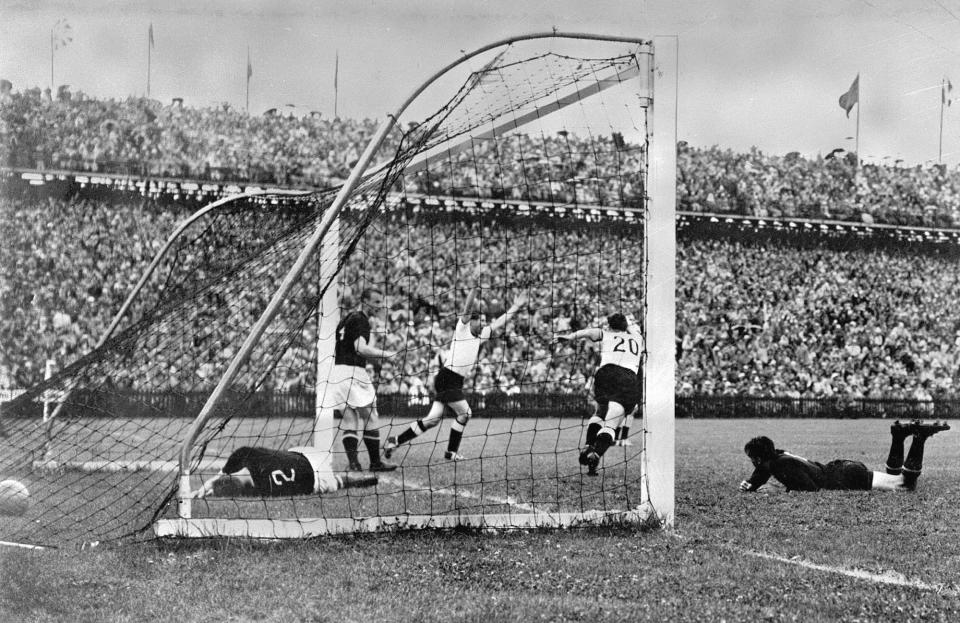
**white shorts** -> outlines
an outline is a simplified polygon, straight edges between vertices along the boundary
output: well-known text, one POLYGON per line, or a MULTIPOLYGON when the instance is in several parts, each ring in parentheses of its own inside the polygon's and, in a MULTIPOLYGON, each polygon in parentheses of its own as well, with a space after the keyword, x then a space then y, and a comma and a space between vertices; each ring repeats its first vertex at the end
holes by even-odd
POLYGON ((326 408, 341 409, 348 407, 356 409, 375 405, 376 397, 374 385, 366 369, 358 366, 342 365, 333 365, 321 406, 326 408))

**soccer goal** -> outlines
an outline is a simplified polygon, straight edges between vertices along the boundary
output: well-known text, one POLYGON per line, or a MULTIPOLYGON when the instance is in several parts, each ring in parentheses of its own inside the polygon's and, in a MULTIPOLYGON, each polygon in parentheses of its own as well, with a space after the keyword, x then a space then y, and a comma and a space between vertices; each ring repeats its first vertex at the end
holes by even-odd
POLYGON ((677 42, 673 37, 644 40, 553 32, 505 39, 464 55, 431 77, 383 120, 342 187, 306 195, 263 190, 225 199, 198 212, 170 237, 98 348, 6 406, 0 416, 0 477, 21 479, 30 487, 32 506, 22 517, 0 517, 0 540, 41 545, 165 537, 300 538, 332 533, 427 528, 548 528, 655 521, 670 527, 674 519, 674 301, 677 42), (413 428, 418 434, 394 450, 390 460, 398 469, 377 473, 377 484, 312 495, 260 496, 198 495, 238 447, 313 448, 333 473, 347 470, 342 409, 329 392, 338 323, 369 292, 378 292, 383 306, 370 314, 372 342, 396 355, 368 367, 376 386, 379 423, 364 434, 358 449, 363 468, 380 455, 383 442, 413 428), (577 462, 587 421, 593 413, 590 384, 598 358, 590 343, 557 343, 557 335, 579 328, 603 326, 614 311, 633 317, 643 333, 642 400, 594 476, 577 462), (464 424, 445 411, 437 426, 420 426, 432 406, 431 383, 471 291, 480 322, 496 328, 464 376, 464 395, 473 415, 464 424), (453 427, 461 437, 455 461, 445 455, 453 427), (57 403, 48 418, 39 415, 43 401, 57 403))

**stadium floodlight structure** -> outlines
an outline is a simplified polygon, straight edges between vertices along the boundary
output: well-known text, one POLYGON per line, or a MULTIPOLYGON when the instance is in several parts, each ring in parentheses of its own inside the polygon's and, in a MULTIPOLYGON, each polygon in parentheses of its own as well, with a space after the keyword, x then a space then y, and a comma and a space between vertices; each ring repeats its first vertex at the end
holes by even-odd
POLYGON ((437 527, 528 528, 657 521, 671 527, 674 519, 674 390, 676 109, 677 39, 643 39, 551 32, 504 39, 464 55, 432 76, 382 121, 340 188, 305 194, 267 190, 231 197, 206 207, 181 225, 151 265, 97 348, 7 405, 0 417, 0 476, 26 480, 35 503, 22 518, 0 518, 0 540, 37 545, 174 536, 304 537, 343 532, 437 527), (431 430, 398 451, 399 470, 382 475, 376 487, 285 498, 194 497, 197 489, 240 446, 279 448, 310 445, 329 456, 335 470, 346 467, 337 443, 337 407, 325 392, 337 323, 366 287, 384 292, 388 307, 373 327, 376 341, 399 354, 377 370, 382 424, 393 435, 428 409, 423 383, 450 334, 468 289, 477 284, 488 320, 522 293, 530 302, 488 346, 466 389, 475 414, 463 436, 464 461, 443 461, 447 424, 431 430), (557 346, 554 336, 574 324, 600 324, 614 310, 636 315, 644 332, 643 399, 629 445, 610 449, 596 478, 584 474, 577 460, 589 404, 585 397, 597 354, 588 348, 557 346), (35 417, 42 400, 59 403, 47 422, 35 417))

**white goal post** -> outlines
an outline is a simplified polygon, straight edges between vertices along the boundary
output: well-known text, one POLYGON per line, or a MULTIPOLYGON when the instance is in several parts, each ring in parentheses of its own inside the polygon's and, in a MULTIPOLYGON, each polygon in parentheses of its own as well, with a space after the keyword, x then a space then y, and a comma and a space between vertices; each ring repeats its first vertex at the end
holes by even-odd
MULTIPOLYGON (((367 171, 401 113, 432 82, 451 68, 482 52, 520 40, 551 37, 607 40, 611 38, 553 33, 509 39, 485 46, 443 69, 421 86, 393 113, 386 117, 297 261, 284 279, 207 401, 186 438, 180 457, 179 519, 159 519, 154 527, 158 536, 241 536, 267 538, 301 537, 340 532, 451 525, 484 526, 547 526, 560 527, 590 523, 603 523, 604 519, 631 517, 633 521, 644 519, 652 508, 663 526, 672 527, 675 518, 674 469, 675 262, 676 252, 675 221, 677 73, 677 38, 660 37, 640 48, 644 55, 639 66, 648 72, 636 81, 648 92, 639 96, 648 100, 648 107, 654 111, 650 137, 648 238, 648 287, 644 321, 648 351, 644 378, 645 426, 643 467, 649 495, 649 508, 597 514, 533 512, 526 515, 511 512, 508 516, 417 516, 411 515, 349 519, 302 518, 294 519, 227 519, 191 517, 191 444, 252 350, 311 256, 321 250, 329 270, 335 270, 340 246, 336 245, 338 214, 367 171)), ((332 351, 332 335, 338 319, 337 289, 331 286, 324 295, 318 348, 332 351)), ((331 450, 336 426, 330 409, 321 409, 322 387, 318 387, 317 414, 314 445, 331 450)), ((428 166, 430 154, 406 165, 409 172, 428 166)), ((328 358, 320 356, 318 382, 322 384, 328 358)), ((523 117, 509 120, 516 127, 523 127, 523 117)), ((445 146, 443 158, 459 148, 445 146)), ((567 104, 559 97, 554 108, 561 109, 567 104)), ((582 93, 574 93, 570 101, 578 101, 582 93)), ((495 134, 504 130, 498 127, 490 131, 495 134)))

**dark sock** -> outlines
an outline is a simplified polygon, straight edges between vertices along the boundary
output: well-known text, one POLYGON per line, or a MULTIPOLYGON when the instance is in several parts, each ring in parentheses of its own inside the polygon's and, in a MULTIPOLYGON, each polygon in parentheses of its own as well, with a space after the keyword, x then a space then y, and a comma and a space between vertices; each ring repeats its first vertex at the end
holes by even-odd
POLYGON ((588 425, 586 435, 586 446, 592 446, 597 438, 597 435, 602 428, 602 423, 598 422, 590 422, 588 425))
POLYGON ((598 433, 592 447, 595 452, 601 456, 606 452, 608 448, 614 444, 613 431, 609 429, 604 429, 598 433))
POLYGON ((619 441, 620 440, 625 440, 629 437, 629 433, 630 427, 628 426, 621 426, 616 428, 615 435, 615 439, 619 441))
POLYGON ((922 463, 926 436, 920 435, 914 435, 909 451, 903 465, 903 469, 904 485, 909 489, 914 489, 922 469, 922 463))
POLYGON ((425 431, 427 427, 425 427, 422 420, 419 420, 412 424, 397 437, 397 443, 402 445, 402 444, 407 443, 415 438, 425 431))
POLYGON ((352 466, 359 464, 358 455, 358 450, 359 440, 357 435, 354 431, 343 435, 342 442, 349 465, 352 466))
POLYGON ((370 457, 371 465, 375 465, 381 463, 380 452, 380 436, 379 431, 365 431, 364 434, 363 440, 370 457))
POLYGON ((892 432, 892 438, 891 445, 886 464, 886 473, 893 475, 899 475, 902 471, 904 460, 904 449, 906 434, 901 435, 892 432))
POLYGON ((464 430, 466 424, 458 421, 454 421, 451 426, 447 448, 447 452, 451 453, 455 453, 459 450, 464 430))

